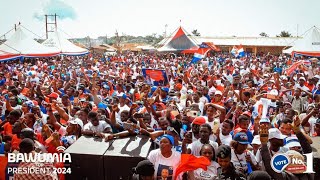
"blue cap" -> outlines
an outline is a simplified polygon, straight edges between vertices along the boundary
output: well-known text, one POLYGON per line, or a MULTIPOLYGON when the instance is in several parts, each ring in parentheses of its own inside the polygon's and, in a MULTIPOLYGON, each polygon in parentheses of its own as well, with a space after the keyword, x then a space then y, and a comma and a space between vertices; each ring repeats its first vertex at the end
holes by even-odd
POLYGON ((169 88, 165 87, 162 87, 161 90, 165 91, 167 94, 169 92, 169 88))
POLYGON ((106 83, 105 85, 104 83, 103 88, 110 90, 110 88, 106 83))
POLYGON ((106 109, 108 106, 105 104, 101 102, 100 102, 97 107, 99 108, 106 109))
POLYGON ((7 82, 5 81, 7 80, 3 79, 1 80, 0 81, 0 86, 2 86, 7 82))
POLYGON ((233 140, 234 140, 241 144, 250 144, 249 140, 248 142, 248 137, 246 133, 242 132, 238 132, 234 137, 233 140))
POLYGON ((92 70, 88 70, 87 69, 86 74, 92 74, 94 72, 92 70))
POLYGON ((161 139, 163 138, 167 138, 172 146, 173 144, 174 146, 174 140, 173 136, 172 136, 168 134, 164 134, 161 139))
POLYGON ((151 89, 151 93, 153 93, 157 88, 157 86, 152 86, 151 89))

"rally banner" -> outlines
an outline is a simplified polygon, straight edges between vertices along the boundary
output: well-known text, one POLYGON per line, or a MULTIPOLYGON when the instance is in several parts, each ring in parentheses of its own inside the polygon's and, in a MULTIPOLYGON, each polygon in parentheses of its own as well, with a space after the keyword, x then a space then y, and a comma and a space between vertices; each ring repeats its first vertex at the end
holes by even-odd
POLYGON ((143 68, 142 71, 142 73, 144 77, 147 84, 155 86, 165 86, 169 84, 169 83, 166 70, 156 69, 147 69, 143 68))

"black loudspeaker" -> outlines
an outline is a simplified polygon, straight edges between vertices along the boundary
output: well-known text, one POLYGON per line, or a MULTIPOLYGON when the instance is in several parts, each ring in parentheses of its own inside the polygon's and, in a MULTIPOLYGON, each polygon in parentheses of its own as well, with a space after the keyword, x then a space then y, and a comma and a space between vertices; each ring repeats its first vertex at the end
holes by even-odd
POLYGON ((71 169, 71 174, 66 174, 66 180, 104 180, 105 175, 103 156, 113 141, 105 142, 104 143, 104 139, 98 138, 89 137, 81 136, 77 141, 64 151, 66 153, 70 153, 72 162, 70 165, 71 169))
POLYGON ((150 138, 146 137, 147 136, 137 135, 139 136, 125 138, 121 139, 117 139, 109 146, 108 150, 104 153, 105 180, 113 180, 128 179, 132 174, 132 169, 142 160, 146 159, 151 149, 151 144, 150 138))

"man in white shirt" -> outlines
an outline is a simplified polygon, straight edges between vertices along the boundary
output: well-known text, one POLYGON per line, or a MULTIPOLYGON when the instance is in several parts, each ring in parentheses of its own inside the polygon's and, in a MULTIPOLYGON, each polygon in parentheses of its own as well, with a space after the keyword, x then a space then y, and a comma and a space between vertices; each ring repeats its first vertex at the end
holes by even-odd
POLYGON ((84 128, 82 134, 87 135, 91 135, 100 137, 104 137, 103 133, 111 133, 111 126, 104 121, 99 121, 98 117, 98 113, 91 111, 88 115, 88 119, 90 122, 85 125, 84 124, 84 128))
POLYGON ((306 91, 310 91, 309 88, 304 85, 306 81, 307 80, 303 77, 300 77, 299 79, 299 83, 294 86, 295 90, 296 89, 298 88, 303 90, 306 91))

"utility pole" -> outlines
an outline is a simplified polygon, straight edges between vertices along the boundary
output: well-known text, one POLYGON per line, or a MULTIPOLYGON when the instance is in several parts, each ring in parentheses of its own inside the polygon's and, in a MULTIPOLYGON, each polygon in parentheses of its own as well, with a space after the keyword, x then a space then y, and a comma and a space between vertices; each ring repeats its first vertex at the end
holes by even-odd
POLYGON ((55 14, 53 15, 45 15, 46 32, 46 39, 48 39, 48 33, 50 32, 54 32, 53 30, 49 30, 49 26, 53 27, 51 26, 54 25, 55 32, 57 29, 57 15, 55 14), (50 22, 49 20, 48 22, 48 18, 50 21, 50 18, 53 18, 54 20, 50 22))

